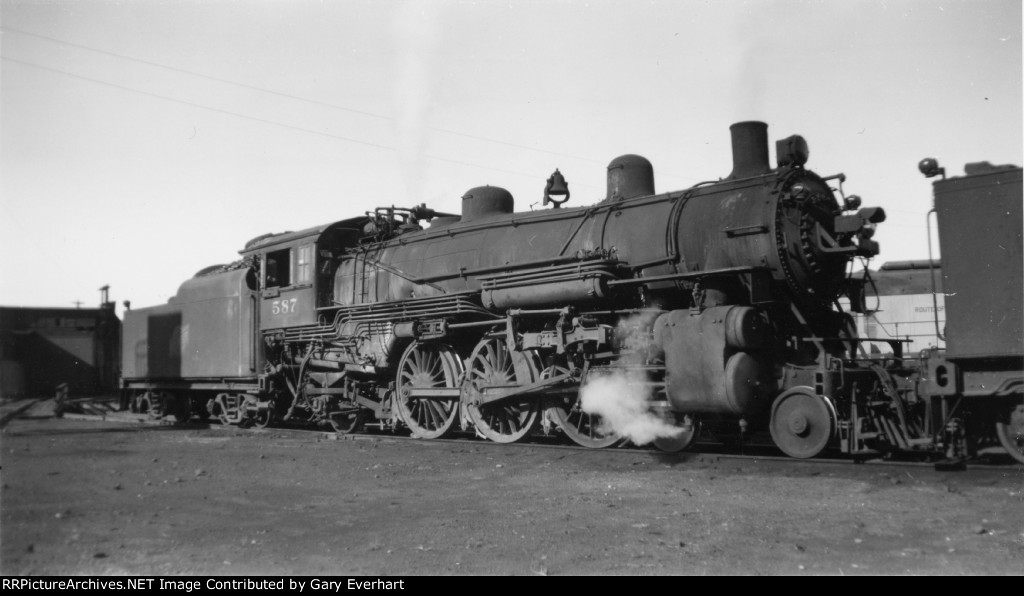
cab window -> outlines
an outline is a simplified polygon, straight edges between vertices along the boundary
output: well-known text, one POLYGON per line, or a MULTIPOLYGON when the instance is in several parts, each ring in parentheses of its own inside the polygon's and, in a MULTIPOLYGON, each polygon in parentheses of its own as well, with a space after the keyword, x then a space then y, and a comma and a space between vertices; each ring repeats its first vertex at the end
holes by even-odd
POLYGON ((291 285, 291 249, 285 249, 266 253, 265 258, 265 288, 282 287, 291 285))
POLYGON ((313 259, 314 253, 312 243, 298 247, 297 252, 295 279, 295 284, 311 284, 313 277, 313 259))

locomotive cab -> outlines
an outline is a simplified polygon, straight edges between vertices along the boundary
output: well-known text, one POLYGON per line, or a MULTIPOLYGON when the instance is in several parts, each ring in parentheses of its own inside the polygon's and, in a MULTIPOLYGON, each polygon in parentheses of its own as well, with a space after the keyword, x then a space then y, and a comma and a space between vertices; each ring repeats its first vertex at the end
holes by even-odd
POLYGON ((357 218, 295 232, 287 232, 260 238, 250 243, 241 255, 252 258, 257 265, 259 278, 260 314, 260 329, 264 331, 317 323, 317 309, 332 306, 333 276, 339 257, 345 249, 356 245, 363 233, 364 218, 357 218))

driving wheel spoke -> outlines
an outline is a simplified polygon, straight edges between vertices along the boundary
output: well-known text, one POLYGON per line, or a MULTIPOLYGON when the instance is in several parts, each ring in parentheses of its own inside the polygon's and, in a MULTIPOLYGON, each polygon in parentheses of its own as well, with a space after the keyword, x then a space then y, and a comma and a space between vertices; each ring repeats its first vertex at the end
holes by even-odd
MULTIPOLYGON (((532 356, 519 352, 510 352, 505 341, 499 338, 485 338, 478 343, 470 359, 471 367, 469 374, 471 389, 469 395, 486 396, 488 387, 505 388, 509 386, 529 384, 535 380, 537 368, 532 356)), ((509 400, 480 405, 471 398, 466 404, 466 410, 478 433, 494 442, 509 443, 523 439, 532 431, 539 417, 539 401, 529 396, 519 396, 509 400)))
MULTIPOLYGON (((549 408, 548 413, 567 438, 578 445, 589 448, 602 448, 609 447, 622 439, 619 435, 610 431, 603 431, 600 415, 585 413, 580 406, 580 398, 578 392, 549 408)), ((545 370, 541 376, 545 378, 557 375, 566 374, 567 370, 561 367, 552 367, 545 370)))
POLYGON ((458 414, 457 401, 449 399, 438 399, 418 397, 410 394, 412 389, 456 388, 462 373, 462 365, 455 351, 447 345, 415 342, 408 347, 399 362, 396 378, 396 398, 399 415, 414 437, 429 439, 444 437, 452 430, 458 414))

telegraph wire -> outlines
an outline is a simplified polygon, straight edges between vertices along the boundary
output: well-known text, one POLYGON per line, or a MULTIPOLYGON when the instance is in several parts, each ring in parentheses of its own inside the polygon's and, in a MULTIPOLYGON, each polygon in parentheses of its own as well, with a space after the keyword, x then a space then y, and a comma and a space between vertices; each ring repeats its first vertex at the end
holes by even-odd
MULTIPOLYGON (((57 69, 5 56, 3 60, 46 71, 155 98, 181 104, 243 119, 338 140, 391 151, 399 151, 396 147, 371 142, 269 120, 184 100, 170 97, 57 69)), ((425 158, 437 161, 472 167, 536 179, 539 178, 537 174, 501 168, 427 154, 425 158)), ((593 186, 580 183, 579 186, 593 188, 593 186)))
MULTIPOLYGON (((3 56, 2 59, 34 68, 159 99, 283 128, 390 151, 399 151, 395 147, 291 125, 161 95, 25 61, 3 56)), ((0 31, 12 32, 84 49, 90 51, 202 78, 325 107, 391 121, 396 120, 390 117, 262 88, 189 71, 61 40, 6 27, 0 27, 0 31)), ((538 152, 596 163, 604 163, 593 159, 529 147, 435 127, 426 127, 432 130, 538 152)), ((432 155, 424 155, 427 159, 537 179, 537 174, 501 168, 432 155)), ((898 224, 890 223, 889 226, 900 227, 926 228, 922 225, 902 223, 898 224)), ((890 209, 898 212, 921 215, 918 211, 890 209)), ((592 185, 577 183, 584 188, 597 188, 592 185)), ((683 179, 690 179, 668 174, 663 175, 683 179)))
MULTIPOLYGON (((355 109, 335 104, 277 91, 187 70, 96 48, 8 27, 0 27, 0 30, 36 38, 155 67, 171 71, 289 99, 369 117, 392 121, 397 119, 384 115, 355 109)), ((591 158, 578 156, 537 148, 433 126, 427 126, 428 129, 443 133, 557 156, 604 165, 605 162, 591 158)))
POLYGON ((378 148, 390 150, 397 150, 392 147, 333 134, 295 126, 256 117, 243 115, 235 112, 162 95, 102 80, 9 57, 3 56, 3 60, 58 74, 131 92, 163 100, 169 101, 250 120, 342 140, 378 148))
POLYGON ((243 88, 316 105, 349 112, 365 116, 387 120, 394 120, 394 118, 370 112, 355 109, 294 95, 255 86, 195 72, 117 53, 103 50, 46 36, 7 27, 0 27, 0 30, 37 38, 56 43, 114 57, 196 77, 227 84, 243 88))

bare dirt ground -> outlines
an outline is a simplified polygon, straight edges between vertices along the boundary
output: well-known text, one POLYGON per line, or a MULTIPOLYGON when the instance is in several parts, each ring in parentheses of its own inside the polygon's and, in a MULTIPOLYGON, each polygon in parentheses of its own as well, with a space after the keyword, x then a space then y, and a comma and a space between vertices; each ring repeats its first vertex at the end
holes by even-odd
POLYGON ((8 422, 0 436, 2 483, 0 494, 0 571, 4 575, 404 575, 930 574, 1024 574, 1024 468, 1015 466, 938 473, 930 467, 866 465, 742 459, 714 455, 642 453, 614 450, 588 451, 471 442, 455 443, 368 437, 328 440, 320 433, 173 426, 52 417, 52 405, 41 401, 8 422))

